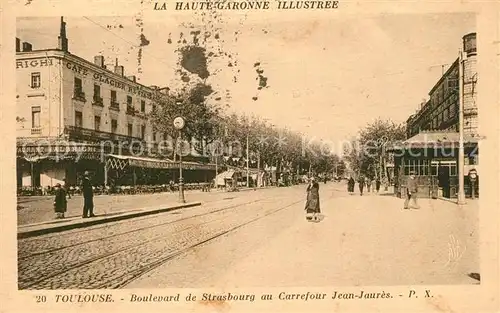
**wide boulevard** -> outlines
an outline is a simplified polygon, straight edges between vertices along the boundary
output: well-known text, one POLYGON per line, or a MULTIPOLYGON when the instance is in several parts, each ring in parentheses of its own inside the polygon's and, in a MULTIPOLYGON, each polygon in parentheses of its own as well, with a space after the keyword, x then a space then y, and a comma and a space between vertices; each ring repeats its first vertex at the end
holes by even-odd
MULTIPOLYGON (((333 286, 440 284, 474 284, 478 282, 467 275, 479 272, 477 204, 473 201, 461 208, 448 201, 422 199, 420 209, 402 210, 403 200, 387 194, 348 195, 344 183, 320 184, 322 217, 320 222, 309 222, 305 220, 304 207, 306 193, 304 185, 237 192, 220 192, 204 193, 203 205, 159 214, 18 240, 19 289, 174 288, 285 286, 333 286)), ((148 196, 137 196, 137 206, 144 206, 148 196)), ((197 201, 196 194, 191 194, 189 200, 197 201)))

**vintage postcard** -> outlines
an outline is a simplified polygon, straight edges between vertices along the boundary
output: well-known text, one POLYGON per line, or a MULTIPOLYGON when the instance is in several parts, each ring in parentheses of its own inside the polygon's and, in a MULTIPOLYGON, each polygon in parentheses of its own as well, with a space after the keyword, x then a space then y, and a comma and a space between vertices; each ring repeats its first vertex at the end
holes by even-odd
POLYGON ((499 312, 498 285, 499 167, 500 3, 491 1, 405 2, 329 0, 257 0, 79 1, 25 0, 2 3, 2 159, 2 312, 138 312, 499 312))

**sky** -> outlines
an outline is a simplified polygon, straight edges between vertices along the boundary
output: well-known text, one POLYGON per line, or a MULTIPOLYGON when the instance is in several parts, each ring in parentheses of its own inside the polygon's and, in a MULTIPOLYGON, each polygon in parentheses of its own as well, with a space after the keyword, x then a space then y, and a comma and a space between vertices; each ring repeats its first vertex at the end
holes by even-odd
MULTIPOLYGON (((204 16, 173 16, 168 18, 112 17, 65 17, 70 52, 91 61, 94 55, 104 54, 108 64, 113 64, 116 57, 125 66, 125 75, 137 75, 142 84, 175 87, 180 83, 175 71, 179 55, 176 50, 180 32, 189 33, 186 23, 194 24, 194 29, 210 31, 212 35, 207 44, 207 52, 220 49, 232 57, 213 59, 209 65, 210 76, 208 81, 218 93, 211 98, 222 96, 221 102, 229 105, 228 111, 261 116, 273 124, 329 141, 338 142, 355 136, 360 129, 377 118, 390 119, 398 123, 403 122, 415 111, 442 74, 442 65, 449 66, 457 57, 462 44, 462 36, 475 30, 475 15, 466 13, 441 14, 404 14, 346 17, 321 16, 315 20, 310 19, 301 21, 282 19, 271 23, 258 15, 244 16, 202 24, 204 16), (268 78, 268 87, 259 91, 255 62, 268 78), (142 48, 140 65, 138 59, 140 27, 150 44, 142 48), (216 32, 219 36, 218 40, 213 39, 216 32), (229 68, 228 62, 237 65, 229 68)), ((56 48, 60 17, 50 18, 18 18, 17 36, 32 43, 35 49, 56 48)))

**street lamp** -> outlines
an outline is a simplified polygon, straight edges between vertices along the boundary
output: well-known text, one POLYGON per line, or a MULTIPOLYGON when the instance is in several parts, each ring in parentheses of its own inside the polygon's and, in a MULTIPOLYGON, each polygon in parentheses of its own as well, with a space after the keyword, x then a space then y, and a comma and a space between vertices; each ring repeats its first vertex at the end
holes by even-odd
POLYGON ((173 122, 174 127, 178 130, 177 144, 177 148, 180 153, 179 154, 179 200, 182 204, 186 202, 184 195, 183 184, 182 161, 182 155, 183 151, 180 147, 180 141, 182 137, 182 129, 184 128, 185 122, 183 118, 181 117, 176 117, 173 122))
POLYGON ((464 160, 465 156, 464 149, 464 55, 462 51, 460 51, 459 58, 459 149, 458 162, 459 188, 457 198, 457 204, 461 205, 465 204, 464 181, 464 160))

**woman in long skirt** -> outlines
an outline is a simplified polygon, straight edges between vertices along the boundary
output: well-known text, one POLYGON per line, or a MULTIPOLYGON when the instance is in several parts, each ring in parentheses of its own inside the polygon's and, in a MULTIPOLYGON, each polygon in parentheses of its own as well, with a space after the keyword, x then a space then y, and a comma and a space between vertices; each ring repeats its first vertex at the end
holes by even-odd
POLYGON ((320 213, 319 190, 319 185, 315 179, 311 178, 310 182, 307 188, 307 199, 305 208, 306 212, 306 219, 310 221, 312 220, 316 221, 318 220, 318 216, 316 216, 320 213))

